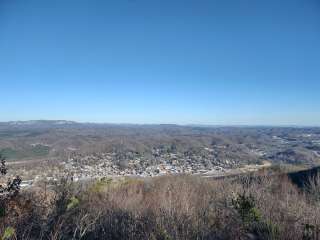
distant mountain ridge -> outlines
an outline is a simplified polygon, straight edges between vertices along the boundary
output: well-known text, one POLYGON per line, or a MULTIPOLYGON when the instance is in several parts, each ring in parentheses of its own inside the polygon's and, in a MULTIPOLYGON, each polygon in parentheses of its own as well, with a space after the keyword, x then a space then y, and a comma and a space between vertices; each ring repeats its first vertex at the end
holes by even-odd
POLYGON ((288 125, 254 125, 242 124, 238 125, 218 124, 187 124, 165 123, 124 123, 92 122, 80 122, 69 120, 21 120, 17 121, 6 121, 0 122, 0 126, 36 126, 34 127, 40 126, 45 127, 45 126, 49 127, 56 126, 70 126, 74 125, 79 126, 147 126, 172 127, 183 127, 198 128, 196 127, 203 128, 319 128, 320 126, 310 126, 288 125))
MULTIPOLYGON (((68 155, 70 151, 84 154, 101 153, 105 152, 132 156, 136 154, 143 156, 150 162, 157 158, 158 151, 182 155, 178 158, 183 160, 185 155, 195 154, 199 158, 195 162, 214 165, 227 162, 230 166, 239 164, 254 163, 263 160, 274 162, 297 163, 314 165, 320 163, 320 128, 290 128, 268 127, 200 126, 187 126, 171 124, 130 124, 86 123, 64 120, 32 120, 30 121, 20 121, 0 122, 0 151, 4 152, 8 158, 18 160, 26 158, 32 158, 64 156, 68 155)), ((126 157, 120 156, 121 159, 126 157)))
POLYGON ((27 121, 17 121, 1 122, 2 124, 15 125, 27 125, 44 124, 59 125, 72 124, 76 124, 78 123, 74 121, 62 120, 29 120, 27 121))

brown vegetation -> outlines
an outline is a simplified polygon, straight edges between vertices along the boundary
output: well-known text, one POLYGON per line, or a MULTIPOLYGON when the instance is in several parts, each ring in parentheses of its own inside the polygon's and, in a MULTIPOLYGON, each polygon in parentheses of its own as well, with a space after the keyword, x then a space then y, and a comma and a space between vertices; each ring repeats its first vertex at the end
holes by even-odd
POLYGON ((6 230, 11 229, 11 234, 8 239, 137 239, 316 239, 320 224, 320 207, 319 200, 316 196, 319 192, 319 179, 314 179, 305 192, 299 190, 284 178, 262 176, 251 178, 212 180, 189 176, 166 176, 150 179, 121 179, 115 180, 107 179, 84 185, 74 184, 64 180, 53 189, 49 190, 42 188, 37 190, 21 192, 19 196, 7 203, 7 215, 1 218, 0 232, 2 236, 6 230))

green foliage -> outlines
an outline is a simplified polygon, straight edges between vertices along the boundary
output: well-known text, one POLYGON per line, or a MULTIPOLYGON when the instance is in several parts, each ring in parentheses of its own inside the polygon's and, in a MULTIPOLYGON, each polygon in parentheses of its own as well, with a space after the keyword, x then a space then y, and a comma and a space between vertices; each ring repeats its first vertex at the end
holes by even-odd
POLYGON ((96 192, 94 193, 102 192, 104 188, 108 187, 109 185, 110 187, 113 182, 112 178, 109 178, 105 177, 97 181, 91 186, 90 191, 91 192, 96 192))
POLYGON ((304 227, 303 236, 303 240, 310 240, 314 239, 316 228, 314 225, 310 224, 305 224, 304 227))
POLYGON ((2 236, 1 240, 8 240, 14 237, 15 233, 15 229, 11 227, 7 227, 5 230, 3 235, 2 236))
POLYGON ((77 200, 77 198, 73 196, 74 197, 71 197, 67 206, 67 210, 70 210, 78 206, 80 202, 78 198, 77 200))
POLYGON ((112 183, 112 178, 103 177, 100 181, 100 184, 109 185, 112 183))
POLYGON ((261 217, 261 213, 260 212, 255 206, 255 200, 253 196, 251 195, 247 196, 244 194, 240 194, 234 199, 232 199, 232 204, 239 214, 242 220, 245 224, 249 224, 253 222, 257 222, 260 221, 261 217))
POLYGON ((236 198, 232 200, 232 204, 239 214, 243 223, 245 224, 246 230, 255 235, 257 239, 264 239, 269 240, 273 239, 278 239, 279 234, 279 230, 278 226, 269 221, 266 222, 262 220, 262 215, 256 205, 255 199, 252 195, 246 196, 248 195, 244 194, 239 194, 236 198))
POLYGON ((142 183, 144 182, 139 179, 135 178, 126 177, 124 178, 120 181, 119 182, 120 185, 123 186, 129 186, 133 184, 142 183))
POLYGON ((42 145, 38 144, 39 145, 35 145, 30 151, 30 154, 34 156, 45 156, 50 153, 49 152, 50 148, 47 146, 42 145))
POLYGON ((11 148, 5 148, 0 150, 0 154, 7 159, 14 159, 20 157, 19 153, 15 150, 11 148))
POLYGON ((4 148, 0 150, 0 154, 1 154, 7 159, 19 159, 35 157, 40 157, 47 156, 49 153, 50 149, 48 146, 44 146, 44 145, 39 144, 32 147, 24 149, 18 149, 8 148, 4 148))
MULTIPOLYGON (((7 183, 8 184, 0 184, 0 218, 5 217, 6 215, 6 206, 7 202, 18 194, 20 190, 21 178, 18 176, 11 180, 6 179, 7 183)), ((6 159, 0 152, 0 178, 4 177, 7 174, 6 159)))
POLYGON ((0 204, 0 219, 5 216, 5 208, 4 204, 0 204))
POLYGON ((165 229, 160 229, 158 233, 157 239, 160 240, 173 240, 173 239, 168 233, 165 229))
POLYGON ((89 192, 98 193, 100 193, 107 189, 114 189, 122 187, 129 186, 133 184, 143 183, 144 182, 138 179, 126 177, 115 180, 114 179, 105 177, 93 183, 91 187, 90 188, 89 192))

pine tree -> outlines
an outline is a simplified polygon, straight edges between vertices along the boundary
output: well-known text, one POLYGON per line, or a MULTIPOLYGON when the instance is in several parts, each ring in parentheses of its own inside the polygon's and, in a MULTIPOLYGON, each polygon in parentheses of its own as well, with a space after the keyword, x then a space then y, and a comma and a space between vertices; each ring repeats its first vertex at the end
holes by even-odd
POLYGON ((6 204, 9 201, 18 194, 20 190, 21 178, 18 176, 12 179, 6 179, 5 177, 7 173, 8 169, 7 171, 5 156, 4 158, 0 153, 0 217, 1 217, 5 216, 5 212, 6 204))

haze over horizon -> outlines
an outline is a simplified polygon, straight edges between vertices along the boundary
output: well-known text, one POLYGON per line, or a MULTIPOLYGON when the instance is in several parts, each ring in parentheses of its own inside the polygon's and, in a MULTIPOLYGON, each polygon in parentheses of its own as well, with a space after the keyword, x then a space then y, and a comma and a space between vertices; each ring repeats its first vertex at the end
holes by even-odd
POLYGON ((245 1, 241 0, 217 1, 206 0, 201 2, 193 0, 181 1, 149 1, 145 0, 127 1, 84 1, 2 0, 0 4, 0 86, 1 92, 0 109, 0 122, 36 119, 60 119, 84 122, 125 123, 155 123, 238 125, 297 125, 320 126, 320 60, 320 30, 320 3, 315 0, 306 1, 296 0, 245 1))
POLYGON ((168 125, 186 127, 242 127, 246 128, 257 127, 293 128, 303 128, 307 127, 314 128, 319 128, 320 124, 309 125, 289 124, 246 124, 242 123, 236 124, 227 124, 193 123, 186 123, 164 122, 155 122, 145 123, 123 122, 114 122, 92 121, 79 121, 60 119, 34 119, 30 120, 18 120, 4 121, 0 121, 0 124, 26 125, 34 124, 36 127, 40 123, 49 124, 49 125, 53 124, 55 125, 82 124, 86 125, 87 124, 108 125, 121 126, 121 125, 128 126, 132 125, 133 126, 155 126, 168 125))

